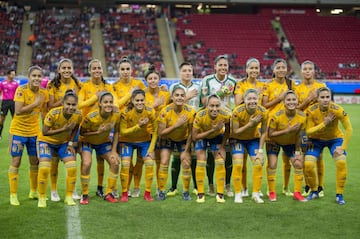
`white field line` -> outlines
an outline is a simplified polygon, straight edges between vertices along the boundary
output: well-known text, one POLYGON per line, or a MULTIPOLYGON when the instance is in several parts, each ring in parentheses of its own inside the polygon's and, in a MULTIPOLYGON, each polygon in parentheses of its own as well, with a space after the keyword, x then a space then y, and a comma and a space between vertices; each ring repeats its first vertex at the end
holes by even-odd
POLYGON ((81 223, 79 215, 79 209, 78 205, 74 206, 65 206, 66 210, 67 230, 67 238, 70 239, 82 239, 81 223))

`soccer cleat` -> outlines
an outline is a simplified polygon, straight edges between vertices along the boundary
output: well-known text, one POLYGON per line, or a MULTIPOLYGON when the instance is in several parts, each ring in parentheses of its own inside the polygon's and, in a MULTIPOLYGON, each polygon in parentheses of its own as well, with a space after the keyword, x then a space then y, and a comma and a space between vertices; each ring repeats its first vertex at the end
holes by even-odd
POLYGON ((46 208, 47 206, 46 201, 46 197, 42 198, 39 198, 38 201, 38 207, 41 208, 46 208))
POLYGON ((14 206, 19 206, 20 204, 17 197, 17 194, 11 194, 10 197, 10 204, 14 206))
POLYGON ((309 195, 306 197, 306 200, 309 201, 313 199, 315 199, 319 198, 318 192, 316 191, 310 191, 309 195))
POLYGON ((318 186, 318 191, 319 197, 324 197, 324 191, 322 186, 318 186))
POLYGON ((109 202, 112 203, 117 203, 118 201, 113 195, 112 193, 108 193, 104 198, 104 200, 109 202))
POLYGON ((129 192, 123 192, 120 198, 120 202, 128 202, 128 196, 129 198, 128 193, 129 192))
POLYGON ((269 192, 269 201, 273 202, 277 201, 276 192, 269 192))
POLYGON ((309 195, 310 193, 310 188, 307 184, 304 188, 304 191, 302 195, 305 197, 309 195))
POLYGON ((230 184, 226 184, 225 188, 227 196, 228 197, 234 197, 234 193, 231 188, 230 184))
POLYGON ((97 188, 96 195, 102 198, 106 197, 105 196, 103 191, 103 187, 102 186, 98 186, 97 188))
POLYGON ((199 203, 204 203, 205 201, 205 195, 202 193, 197 195, 197 199, 196 202, 199 203))
POLYGON ((51 201, 57 202, 61 200, 57 191, 55 190, 56 191, 51 191, 51 201))
POLYGON ((171 187, 166 194, 166 196, 175 196, 178 192, 176 188, 175 189, 172 187, 171 187))
POLYGON ((29 199, 38 199, 38 192, 36 191, 30 191, 29 194, 28 198, 29 196, 29 199))
POLYGON ((166 195, 165 191, 162 191, 160 190, 158 195, 156 199, 156 200, 161 201, 165 200, 166 196, 166 195))
POLYGON ((195 187, 192 192, 194 195, 198 195, 198 191, 195 187))
POLYGON ((128 193, 128 197, 132 197, 132 194, 130 190, 128 190, 127 195, 128 193))
POLYGON ((237 203, 243 203, 242 197, 242 193, 241 192, 239 193, 235 193, 234 202, 237 203))
POLYGON ((343 194, 336 194, 336 202, 340 205, 344 205, 345 203, 345 201, 343 197, 343 194))
POLYGON ((223 194, 217 194, 216 197, 216 202, 219 203, 225 203, 225 200, 223 194))
POLYGON ((184 191, 186 192, 183 192, 183 200, 188 201, 190 201, 192 198, 191 199, 190 194, 188 191, 184 191))
POLYGON ((255 202, 259 204, 260 204, 264 203, 263 198, 262 200, 261 196, 259 192, 253 192, 252 194, 252 198, 254 201, 255 202))
POLYGON ((134 190, 131 196, 131 197, 136 198, 138 198, 140 195, 140 189, 138 188, 134 188, 134 190))
POLYGON ((214 185, 213 184, 209 184, 208 193, 209 196, 215 196, 216 194, 215 195, 214 185))
POLYGON ((114 197, 115 198, 119 199, 119 197, 118 190, 114 190, 112 193, 114 197))
POLYGON ((150 192, 146 191, 145 191, 144 195, 144 199, 147 201, 153 201, 154 199, 152 197, 150 192))
POLYGON ((244 197, 249 197, 248 189, 243 189, 241 192, 241 196, 244 197))
POLYGON ((260 191, 258 192, 260 197, 263 197, 263 193, 260 191))
POLYGON ((75 200, 77 200, 81 199, 81 196, 78 195, 76 191, 76 190, 75 188, 72 194, 72 198, 75 200))
POLYGON ((293 197, 293 199, 301 202, 307 202, 307 199, 302 196, 300 192, 294 192, 293 197))
POLYGON ((284 188, 282 191, 282 193, 286 196, 293 196, 293 193, 288 189, 284 188))
POLYGON ((89 204, 89 196, 87 195, 82 195, 80 200, 80 204, 85 205, 89 204))
POLYGON ((71 206, 75 206, 76 204, 76 203, 73 198, 72 196, 66 196, 64 202, 66 205, 71 206))

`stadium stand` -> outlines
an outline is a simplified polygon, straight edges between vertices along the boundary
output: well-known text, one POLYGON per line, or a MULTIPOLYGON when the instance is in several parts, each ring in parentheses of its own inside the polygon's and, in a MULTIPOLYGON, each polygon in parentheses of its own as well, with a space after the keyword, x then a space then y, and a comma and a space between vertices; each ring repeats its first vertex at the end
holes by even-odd
POLYGON ((111 8, 101 13, 101 25, 104 42, 105 52, 105 56, 107 64, 107 72, 110 77, 118 77, 118 68, 117 63, 123 56, 127 56, 132 60, 134 71, 134 75, 141 77, 144 75, 144 70, 148 68, 148 63, 154 64, 161 72, 162 76, 165 76, 165 71, 163 66, 162 68, 162 57, 157 29, 155 21, 155 15, 150 9, 138 12, 123 12, 114 10, 111 8))
POLYGON ((227 53, 230 61, 230 73, 236 77, 240 78, 245 76, 245 65, 247 58, 254 57, 261 61, 262 65, 261 73, 264 78, 271 78, 272 73, 270 66, 275 58, 280 57, 284 57, 284 53, 279 50, 276 32, 272 29, 270 16, 248 15, 222 14, 212 14, 206 15, 194 14, 190 14, 177 19, 177 35, 182 47, 183 56, 186 61, 192 62, 195 66, 196 77, 200 78, 208 74, 213 73, 213 61, 216 56, 227 53))
POLYGON ((62 58, 71 58, 75 65, 75 75, 80 76, 88 75, 87 66, 92 57, 92 52, 89 25, 89 20, 90 14, 84 13, 77 9, 56 9, 44 9, 37 12, 34 25, 34 33, 36 38, 33 46, 33 51, 32 64, 40 65, 46 72, 54 72, 56 69, 56 63, 62 58))
POLYGON ((1 5, 0 8, 0 46, 0 76, 6 75, 6 72, 10 69, 17 69, 17 64, 19 52, 20 44, 21 29, 23 22, 23 18, 24 10, 15 6, 9 6, 11 7, 1 5))
POLYGON ((297 57, 299 61, 310 60, 314 61, 318 67, 318 74, 317 78, 338 79, 360 79, 360 21, 357 17, 347 16, 295 16, 281 16, 281 24, 289 41, 294 45, 297 57))

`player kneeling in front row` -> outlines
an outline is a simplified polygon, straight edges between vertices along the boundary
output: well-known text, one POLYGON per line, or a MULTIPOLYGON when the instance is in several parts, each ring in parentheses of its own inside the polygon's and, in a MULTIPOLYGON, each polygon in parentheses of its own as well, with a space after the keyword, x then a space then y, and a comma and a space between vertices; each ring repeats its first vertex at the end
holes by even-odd
POLYGON ((233 152, 233 168, 232 175, 235 192, 234 203, 242 203, 242 188, 243 166, 245 149, 249 153, 253 166, 253 189, 252 198, 257 203, 265 203, 260 196, 260 192, 262 180, 262 168, 264 163, 263 148, 265 140, 268 116, 268 113, 266 109, 258 104, 258 92, 254 89, 250 89, 245 92, 244 97, 245 103, 238 106, 234 109, 232 119, 232 133, 231 137, 234 142, 232 143, 233 152))
POLYGON ((39 157, 38 189, 39 194, 38 207, 45 208, 46 206, 46 192, 49 174, 50 174, 52 155, 55 154, 63 161, 66 169, 66 192, 65 203, 70 206, 76 205, 72 197, 72 194, 74 190, 76 179, 76 153, 72 141, 76 134, 82 119, 81 113, 77 108, 78 99, 76 95, 72 90, 67 90, 63 99, 63 106, 57 107, 50 110, 45 117, 42 131, 37 140, 37 149, 39 157))
POLYGON ((208 96, 205 109, 199 111, 196 115, 193 126, 192 135, 193 139, 195 142, 195 150, 197 158, 196 174, 196 178, 198 189, 198 196, 196 201, 199 203, 205 202, 204 185, 206 165, 206 148, 209 143, 215 160, 215 169, 216 185, 217 191, 216 202, 221 203, 225 202, 224 196, 225 174, 225 158, 226 154, 225 149, 225 144, 228 139, 230 131, 230 112, 221 109, 221 104, 220 99, 216 94, 208 96))
POLYGON ((315 164, 324 148, 328 147, 336 165, 336 202, 341 205, 346 203, 343 197, 343 193, 347 175, 347 171, 346 154, 345 150, 352 135, 352 126, 349 117, 342 107, 336 104, 331 101, 331 93, 330 89, 326 87, 318 88, 317 95, 317 103, 310 107, 307 112, 307 117, 306 134, 308 135, 309 141, 305 155, 305 176, 310 187, 311 191, 307 199, 310 200, 319 197, 317 189, 316 180, 315 164), (345 130, 345 134, 343 134, 339 127, 339 121, 341 122, 345 130))
POLYGON ((98 93, 99 103, 99 109, 93 111, 87 114, 83 122, 80 127, 80 135, 79 139, 81 156, 81 174, 82 196, 79 204, 85 205, 89 203, 89 194, 90 172, 92 161, 92 150, 95 149, 97 155, 105 159, 109 164, 109 171, 107 187, 105 196, 105 200, 112 203, 116 203, 117 199, 113 196, 112 192, 116 187, 118 177, 119 165, 119 158, 117 152, 117 148, 119 128, 120 114, 114 111, 114 97, 110 92, 104 91, 98 93), (110 134, 113 128, 114 130, 113 142, 111 143, 110 134))
POLYGON ((302 188, 303 174, 303 165, 304 161, 301 152, 302 131, 305 129, 306 119, 305 115, 302 111, 297 110, 298 100, 297 96, 294 91, 290 90, 285 93, 284 100, 284 109, 282 109, 271 116, 268 128, 269 141, 267 142, 268 170, 267 175, 269 191, 269 199, 271 202, 276 201, 275 183, 276 181, 276 171, 278 156, 281 147, 286 155, 289 157, 294 168, 294 192, 293 199, 303 202, 307 200, 302 196, 300 192, 302 188))

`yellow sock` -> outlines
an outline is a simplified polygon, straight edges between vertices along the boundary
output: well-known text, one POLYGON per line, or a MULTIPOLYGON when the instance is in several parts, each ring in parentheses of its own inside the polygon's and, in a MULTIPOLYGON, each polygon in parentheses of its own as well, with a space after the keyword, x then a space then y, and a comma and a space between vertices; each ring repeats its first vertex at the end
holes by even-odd
POLYGON ((41 161, 43 162, 39 162, 39 166, 38 183, 38 187, 39 197, 41 198, 45 198, 46 196, 46 190, 48 181, 48 177, 51 170, 52 164, 50 161, 41 161))
POLYGON ((145 167, 145 191, 150 192, 151 192, 151 190, 154 174, 154 168, 153 170, 154 161, 152 159, 148 159, 144 161, 145 167))
POLYGON ((201 160, 197 160, 196 168, 195 172, 196 174, 196 181, 198 192, 203 194, 204 192, 204 183, 205 177, 206 165, 206 161, 201 160))
POLYGON ((105 170, 104 161, 102 160, 98 161, 97 162, 97 170, 98 182, 98 186, 102 186, 103 185, 104 175, 104 168, 105 170))
POLYGON ((9 183, 10 189, 10 194, 16 194, 18 189, 18 170, 20 170, 16 167, 10 166, 8 172, 9 183))
POLYGON ((246 189, 248 188, 247 181, 247 155, 249 154, 245 153, 243 157, 242 170, 242 189, 246 189))
POLYGON ((253 162, 252 171, 253 169, 252 175, 253 173, 253 192, 259 192, 261 189, 262 179, 263 175, 261 162, 258 160, 254 160, 253 162))
POLYGON ((301 168, 302 169, 295 168, 294 171, 294 192, 301 192, 302 188, 302 184, 304 176, 303 173, 303 169, 301 168))
POLYGON ((64 163, 66 170, 66 197, 71 197, 75 187, 76 179, 76 161, 71 161, 64 163))
POLYGON ((282 162, 283 180, 283 188, 284 188, 288 189, 290 178, 291 171, 291 167, 290 158, 283 153, 282 156, 282 162))
POLYGON ((108 180, 106 190, 106 195, 112 192, 113 192, 116 187, 117 180, 118 178, 118 174, 116 173, 114 173, 110 171, 108 176, 108 180))
POLYGON ((159 173, 159 177, 158 186, 161 191, 165 191, 165 189, 168 177, 168 165, 160 164, 159 173))
POLYGON ((122 192, 127 192, 128 190, 129 174, 130 164, 131 164, 130 160, 126 160, 122 159, 121 166, 120 175, 120 179, 122 188, 122 192))
POLYGON ((156 177, 157 187, 159 187, 158 183, 159 181, 159 176, 160 164, 160 160, 156 159, 155 161, 156 165, 156 177))
POLYGON ((187 168, 182 167, 182 176, 183 186, 183 190, 184 192, 189 191, 189 189, 191 178, 191 170, 190 166, 187 168))
POLYGON ((317 161, 317 171, 318 181, 318 185, 324 187, 324 174, 325 170, 324 167, 325 167, 323 158, 322 153, 317 161))
POLYGON ((30 186, 30 190, 34 192, 37 191, 37 187, 38 171, 38 165, 30 165, 29 170, 30 186))
POLYGON ((89 193, 89 187, 90 179, 90 175, 81 175, 81 179, 82 191, 82 195, 88 195, 89 193))
POLYGON ((222 194, 224 193, 225 175, 225 163, 224 159, 220 158, 216 158, 218 159, 215 159, 215 167, 216 171, 215 173, 216 181, 217 193, 222 194))
POLYGON ((276 180, 276 169, 267 168, 267 180, 268 184, 269 192, 275 192, 276 180))
POLYGON ((347 166, 346 157, 345 155, 341 155, 335 158, 336 172, 336 194, 343 194, 347 176, 347 166))
POLYGON ((242 183, 243 183, 242 179, 243 175, 243 160, 240 158, 234 158, 233 161, 232 177, 234 188, 235 193, 240 193, 242 188, 242 183))
POLYGON ((142 159, 137 159, 137 161, 134 167, 134 188, 140 188, 140 182, 141 180, 143 167, 144 163, 142 159))
POLYGON ((51 190, 53 191, 57 190, 58 173, 58 168, 59 158, 57 157, 53 157, 51 163, 50 180, 51 186, 51 190))
POLYGON ((310 155, 306 155, 305 157, 304 168, 304 174, 306 178, 306 182, 307 182, 312 191, 317 191, 316 176, 315 167, 316 159, 315 157, 310 155))

